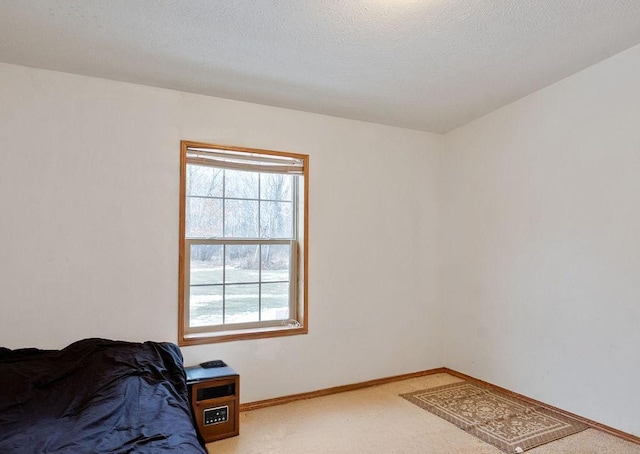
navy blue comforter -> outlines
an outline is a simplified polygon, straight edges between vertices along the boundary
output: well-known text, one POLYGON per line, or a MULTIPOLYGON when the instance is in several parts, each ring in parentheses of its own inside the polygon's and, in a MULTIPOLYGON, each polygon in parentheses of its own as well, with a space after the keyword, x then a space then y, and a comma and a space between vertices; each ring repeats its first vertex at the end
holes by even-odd
POLYGON ((192 420, 180 350, 175 344, 150 342, 134 343, 96 339, 84 339, 61 350, 15 349, 0 348, 0 453, 161 453, 166 452, 189 453, 207 453, 199 442, 192 420))

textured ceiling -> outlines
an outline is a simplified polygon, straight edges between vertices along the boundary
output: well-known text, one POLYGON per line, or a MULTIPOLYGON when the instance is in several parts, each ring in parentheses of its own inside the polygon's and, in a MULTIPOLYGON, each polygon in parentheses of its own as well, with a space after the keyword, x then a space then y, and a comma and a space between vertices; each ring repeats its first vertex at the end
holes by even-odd
POLYGON ((174 89, 435 132, 445 132, 634 45, 640 43, 640 0, 159 0, 0 0, 0 61, 174 89))

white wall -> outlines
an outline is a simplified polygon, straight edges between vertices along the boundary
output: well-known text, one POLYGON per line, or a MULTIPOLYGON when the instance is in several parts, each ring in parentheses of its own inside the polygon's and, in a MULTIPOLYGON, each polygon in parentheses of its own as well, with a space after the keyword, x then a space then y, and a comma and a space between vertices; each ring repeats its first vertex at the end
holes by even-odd
POLYGON ((310 327, 309 335, 182 348, 187 365, 215 357, 227 360, 242 375, 242 401, 247 402, 442 366, 440 325, 437 296, 438 171, 442 137, 426 133, 103 80, 0 64, 0 344, 12 348, 24 347, 59 348, 82 337, 177 341, 179 140, 184 139, 299 152, 310 154, 310 266, 309 299, 310 327))
POLYGON ((640 435, 640 147, 640 47, 636 47, 447 134, 442 165, 441 292, 445 319, 445 362, 447 366, 636 435, 640 435))

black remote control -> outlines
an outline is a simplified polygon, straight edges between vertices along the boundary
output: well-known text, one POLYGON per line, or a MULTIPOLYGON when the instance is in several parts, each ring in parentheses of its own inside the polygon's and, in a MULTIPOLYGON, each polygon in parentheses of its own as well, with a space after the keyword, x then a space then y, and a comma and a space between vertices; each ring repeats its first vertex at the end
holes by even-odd
POLYGON ((199 365, 203 368, 212 368, 227 367, 227 364, 225 363, 221 360, 213 360, 211 361, 204 362, 199 365))

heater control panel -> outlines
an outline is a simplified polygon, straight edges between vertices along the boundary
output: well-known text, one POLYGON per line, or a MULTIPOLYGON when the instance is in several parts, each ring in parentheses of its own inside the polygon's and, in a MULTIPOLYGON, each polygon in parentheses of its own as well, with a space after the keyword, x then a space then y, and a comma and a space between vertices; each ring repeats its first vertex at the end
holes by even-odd
POLYGON ((224 423, 228 421, 228 407, 227 405, 208 409, 204 409, 203 421, 205 426, 209 425, 218 424, 224 423))

